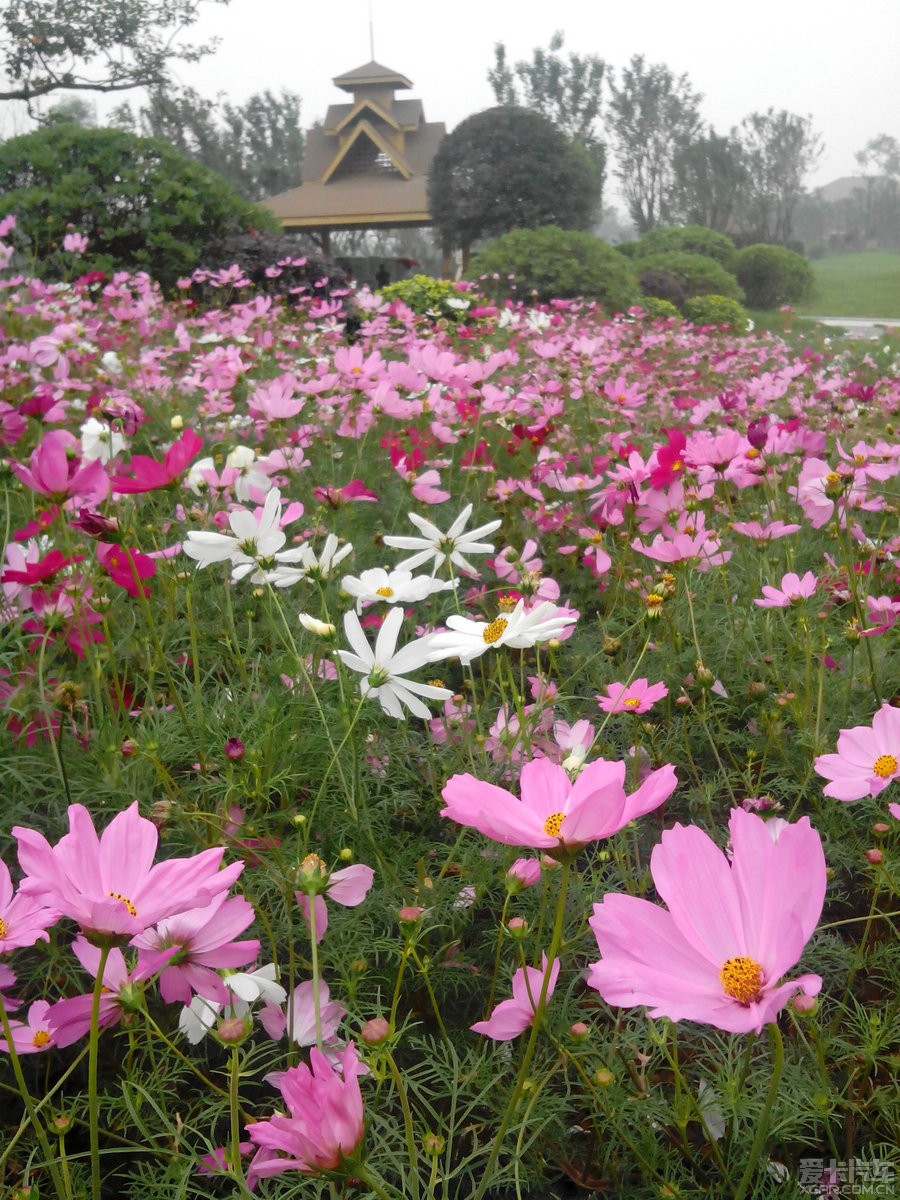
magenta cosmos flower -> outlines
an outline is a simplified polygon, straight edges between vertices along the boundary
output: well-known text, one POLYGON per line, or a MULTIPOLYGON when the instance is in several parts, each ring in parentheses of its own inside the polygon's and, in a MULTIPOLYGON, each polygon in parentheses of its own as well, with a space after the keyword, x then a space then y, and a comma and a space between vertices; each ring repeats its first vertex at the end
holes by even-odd
POLYGON ((15 949, 32 946, 39 940, 49 941, 49 929, 59 920, 59 913, 45 906, 33 897, 14 889, 9 871, 5 863, 0 859, 0 957, 15 949))
POLYGON ((33 896, 43 904, 78 922, 85 934, 117 936, 128 940, 166 917, 207 904, 231 886, 244 866, 239 862, 219 870, 224 848, 218 846, 188 858, 177 858, 153 865, 159 837, 154 823, 140 816, 137 802, 115 816, 99 838, 87 809, 77 803, 69 807, 69 831, 54 847, 36 830, 15 826, 11 832, 18 840, 18 857, 25 874, 19 892, 33 896))
POLYGON ((826 867, 820 838, 807 819, 775 829, 757 815, 734 809, 729 824, 733 854, 732 862, 700 828, 678 825, 664 833, 650 860, 655 889, 669 910, 635 897, 613 893, 594 906, 591 923, 602 957, 589 968, 588 982, 609 1004, 623 1006, 649 1005, 649 1016, 702 1022, 732 1033, 760 1032, 798 990, 814 997, 821 988, 821 977, 810 974, 779 982, 797 962, 821 915, 826 885, 826 867))
POLYGON ((814 762, 816 771, 830 781, 824 788, 824 795, 843 801, 853 801, 866 796, 876 796, 892 781, 900 778, 900 710, 885 703, 874 716, 871 727, 862 726, 841 730, 837 742, 837 753, 818 756, 814 762))
MULTIPOLYGON (((469 1028, 496 1041, 508 1041, 520 1035, 533 1022, 544 985, 544 980, 548 975, 548 962, 546 954, 542 954, 541 969, 527 966, 516 971, 512 979, 512 998, 501 1002, 496 1006, 488 1019, 474 1024, 469 1028)), ((549 1000, 554 992, 560 969, 560 960, 555 957, 549 971, 545 999, 549 1000)))
POLYGON ((639 678, 628 684, 616 682, 606 686, 606 697, 600 696, 596 697, 599 706, 604 712, 611 713, 629 712, 635 714, 641 714, 647 711, 659 700, 668 695, 668 689, 662 682, 650 685, 646 678, 639 678))
POLYGON ((633 820, 660 806, 671 794, 678 782, 673 767, 668 764, 650 774, 636 791, 628 796, 624 790, 626 764, 599 759, 587 765, 573 783, 563 767, 546 759, 536 759, 523 764, 520 779, 521 799, 500 787, 466 774, 453 775, 441 792, 446 805, 440 815, 476 829, 489 838, 507 845, 553 850, 562 848, 575 849, 600 838, 611 836, 633 820))
POLYGON ((291 1170, 305 1172, 332 1171, 353 1154, 363 1137, 363 1105, 357 1077, 367 1069, 358 1059, 354 1044, 350 1043, 337 1057, 341 1074, 337 1073, 325 1055, 314 1047, 310 1050, 310 1066, 303 1064, 285 1071, 278 1084, 289 1115, 273 1115, 270 1119, 248 1125, 247 1133, 253 1143, 259 1147, 248 1172, 248 1181, 253 1188, 256 1180, 291 1170))

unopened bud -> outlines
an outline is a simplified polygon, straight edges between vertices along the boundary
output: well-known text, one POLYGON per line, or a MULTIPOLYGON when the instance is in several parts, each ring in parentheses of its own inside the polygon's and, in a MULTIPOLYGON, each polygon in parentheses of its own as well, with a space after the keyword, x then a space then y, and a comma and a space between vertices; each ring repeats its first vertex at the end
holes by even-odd
POLYGON ((884 858, 883 852, 879 849, 875 848, 871 848, 865 852, 865 856, 870 865, 878 865, 882 863, 884 858))
POLYGON ((436 1157, 442 1153, 445 1147, 445 1138, 437 1133, 429 1132, 424 1135, 422 1143, 424 1151, 430 1155, 436 1157))
POLYGON ((170 418, 170 428, 174 431, 178 431, 182 430, 184 423, 182 416, 177 413, 170 418))
POLYGON ((580 1041, 584 1040, 589 1036, 590 1032, 589 1026, 585 1023, 580 1021, 572 1024, 569 1031, 570 1035, 575 1039, 580 1041))
POLYGON ((404 906, 399 910, 398 917, 401 924, 407 924, 412 925, 418 923, 424 911, 423 907, 415 906, 404 906))
POLYGON ((811 996, 801 992, 792 999, 791 1004, 794 1011, 799 1015, 810 1015, 814 1014, 818 1006, 818 1001, 815 996, 811 996))
POLYGON ((234 1017, 221 1020, 217 1025, 216 1032, 218 1039, 222 1042, 229 1045, 238 1045, 243 1042, 249 1031, 243 1018, 234 1017))
POLYGON ((527 934, 529 927, 527 921, 520 917, 513 917, 507 923, 507 930, 514 939, 522 941, 527 934))
POLYGON ((605 1068, 598 1068, 594 1073, 593 1080, 596 1085, 600 1087, 608 1087, 614 1082, 615 1078, 613 1072, 605 1068))
POLYGON ((388 1021, 382 1017, 376 1017, 365 1022, 360 1031, 360 1039, 368 1045, 375 1046, 379 1045, 386 1041, 391 1035, 391 1027, 388 1021))

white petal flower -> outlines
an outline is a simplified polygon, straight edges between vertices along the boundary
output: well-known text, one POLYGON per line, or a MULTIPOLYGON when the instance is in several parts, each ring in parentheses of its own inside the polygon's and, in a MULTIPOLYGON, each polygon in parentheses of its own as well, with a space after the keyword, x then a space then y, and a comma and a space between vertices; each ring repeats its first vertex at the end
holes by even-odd
POLYGON ((94 417, 89 417, 81 427, 82 458, 86 461, 98 460, 107 464, 129 445, 123 434, 110 428, 110 426, 94 417))
POLYGON ((338 650, 344 665, 361 674, 360 689, 363 696, 378 699, 384 712, 397 719, 402 718, 404 705, 413 715, 430 720, 432 713, 418 697, 440 700, 450 699, 452 692, 446 688, 409 680, 402 676, 441 656, 431 654, 431 637, 421 638, 396 651, 396 643, 403 620, 402 608, 392 608, 382 624, 373 650, 366 638, 357 615, 351 611, 344 615, 344 629, 353 651, 338 650))
POLYGON ((381 568, 372 568, 361 573, 360 577, 346 576, 341 581, 342 590, 357 600, 357 612, 361 611, 363 604, 381 602, 392 604, 414 602, 424 599, 437 592, 452 589, 458 585, 458 580, 440 581, 431 576, 414 577, 411 571, 397 569, 392 571, 381 568))
POLYGON ((286 542, 286 535, 280 527, 281 503, 279 490, 274 488, 267 494, 264 506, 253 511, 237 510, 230 514, 229 521, 233 536, 210 531, 189 531, 183 548, 185 554, 197 561, 199 570, 215 562, 231 561, 233 578, 240 579, 253 572, 253 582, 261 583, 265 581, 264 569, 274 565, 276 554, 286 542))
POLYGON ((412 570, 431 559, 433 560, 433 571, 448 562, 473 575, 477 575, 477 571, 466 558, 464 554, 489 553, 495 549, 492 543, 479 542, 479 538, 495 531, 502 523, 500 518, 464 533, 466 524, 472 512, 473 505, 469 503, 462 511, 445 534, 430 521, 413 513, 409 513, 409 518, 421 531, 424 537, 415 537, 391 535, 384 538, 384 543, 394 548, 414 550, 416 552, 400 562, 397 568, 412 570))
POLYGON ((283 588, 290 586, 302 579, 310 578, 321 580, 328 579, 337 566, 354 550, 351 542, 340 545, 338 538, 333 534, 328 534, 324 545, 318 556, 309 543, 277 555, 279 566, 267 575, 267 581, 276 587, 283 588))
POLYGON ((261 999, 279 1004, 285 1001, 287 994, 286 990, 276 982, 276 968, 273 962, 258 968, 251 972, 231 972, 223 977, 224 986, 239 999, 247 1003, 252 1003, 261 999))
POLYGON ((433 655, 432 661, 445 657, 458 657, 465 666, 492 647, 528 648, 557 636, 568 626, 578 621, 576 616, 546 600, 526 612, 523 600, 519 600, 511 613, 499 615, 491 622, 480 622, 457 614, 447 618, 448 629, 431 635, 429 639, 433 655))

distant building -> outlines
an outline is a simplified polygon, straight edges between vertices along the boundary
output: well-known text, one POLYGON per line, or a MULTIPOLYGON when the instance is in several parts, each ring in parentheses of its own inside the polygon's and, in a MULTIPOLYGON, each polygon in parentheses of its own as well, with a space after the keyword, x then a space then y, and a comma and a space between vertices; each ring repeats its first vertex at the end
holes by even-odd
POLYGON ((413 87, 408 78, 373 61, 333 79, 335 85, 353 96, 350 102, 330 106, 322 126, 308 131, 304 162, 304 183, 262 202, 281 222, 285 230, 298 229, 317 235, 325 253, 330 253, 330 232, 341 230, 420 228, 432 225, 428 204, 428 174, 432 160, 446 131, 443 123, 425 121, 421 100, 396 98, 396 91, 413 87))

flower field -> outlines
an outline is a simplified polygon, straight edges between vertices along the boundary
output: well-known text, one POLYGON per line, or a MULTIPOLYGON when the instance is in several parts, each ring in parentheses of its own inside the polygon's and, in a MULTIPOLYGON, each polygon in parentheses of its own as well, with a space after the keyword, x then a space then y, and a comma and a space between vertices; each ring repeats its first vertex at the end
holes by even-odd
POLYGON ((900 1040, 896 943, 900 760, 897 369, 890 346, 836 347, 601 311, 579 300, 497 309, 463 283, 446 316, 418 316, 400 302, 312 289, 291 303, 244 287, 238 270, 203 282, 219 306, 163 297, 146 276, 88 276, 52 285, 14 275, 7 264, 2 285, 0 425, 4 462, 0 875, 0 1184, 11 1197, 146 1198, 339 1196, 453 1200, 571 1197, 784 1197, 894 1194, 900 1040))

